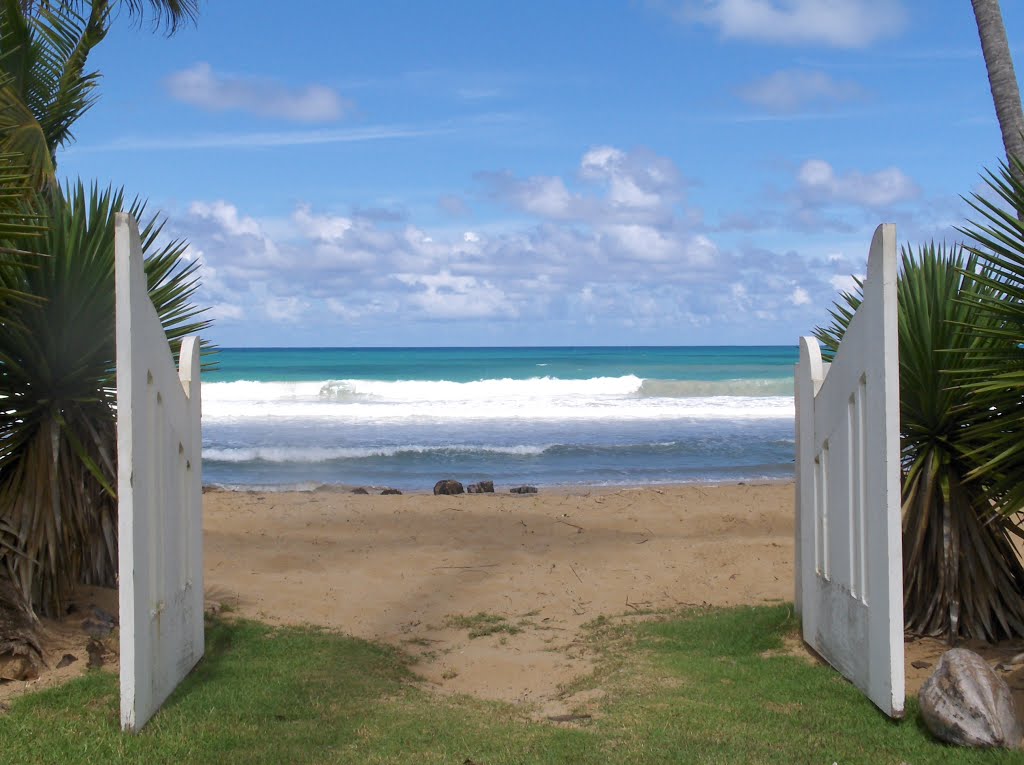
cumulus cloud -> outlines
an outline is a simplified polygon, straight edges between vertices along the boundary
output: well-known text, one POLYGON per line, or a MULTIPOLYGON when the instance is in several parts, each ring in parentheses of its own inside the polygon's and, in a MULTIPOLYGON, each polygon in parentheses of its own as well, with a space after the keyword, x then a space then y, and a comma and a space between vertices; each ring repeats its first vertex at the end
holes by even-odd
MULTIPOLYGON (((369 328, 391 326, 391 334, 435 324, 465 321, 467 327, 484 327, 502 342, 522 340, 517 327, 534 327, 530 341, 556 340, 536 329, 558 321, 566 326, 617 327, 624 332, 664 333, 664 327, 735 327, 735 341, 755 341, 779 321, 796 321, 801 326, 821 322, 843 275, 864 265, 833 254, 842 248, 834 241, 817 253, 776 252, 723 245, 683 203, 679 170, 665 159, 605 146, 582 151, 574 175, 524 178, 500 172, 490 192, 523 215, 501 225, 489 220, 472 225, 422 225, 391 215, 365 216, 353 211, 320 210, 309 204, 298 204, 289 217, 266 222, 245 213, 227 200, 197 201, 172 222, 176 233, 193 243, 188 256, 201 263, 201 303, 213 306, 212 316, 229 328, 242 321, 261 337, 280 330, 289 342, 323 343, 329 337, 355 337, 369 328)), ((833 201, 863 198, 864 175, 839 173, 820 161, 802 167, 798 182, 801 193, 833 201)))
POLYGON ((310 307, 309 303, 296 296, 287 296, 283 297, 268 297, 264 304, 265 313, 272 321, 294 323, 299 321, 310 307))
POLYGON ((793 45, 813 44, 841 48, 860 48, 901 31, 906 21, 906 12, 899 0, 696 0, 696 2, 685 2, 676 17, 686 22, 702 23, 717 29, 724 38, 793 45))
POLYGON ((190 205, 189 214, 198 218, 212 221, 221 227, 226 234, 234 236, 261 236, 261 228, 254 218, 240 216, 236 207, 222 200, 218 200, 210 203, 199 201, 194 202, 190 205))
POLYGON ((518 311, 501 289, 488 281, 471 276, 455 275, 446 270, 434 274, 400 274, 395 276, 399 281, 416 289, 409 295, 408 300, 420 309, 426 317, 442 319, 516 318, 518 311))
POLYGON ((245 313, 241 306, 229 303, 212 303, 202 317, 217 322, 236 321, 245 318, 245 313))
POLYGON ((859 288, 859 283, 863 283, 866 276, 862 274, 856 275, 840 274, 829 277, 828 281, 835 291, 855 294, 859 288))
POLYGON ((170 75, 165 83, 169 93, 175 99, 209 111, 237 111, 301 122, 325 122, 339 119, 348 108, 347 102, 333 89, 320 85, 291 88, 274 79, 222 74, 215 72, 208 63, 200 62, 191 67, 170 75))
POLYGON ((293 218, 298 225, 301 233, 313 239, 328 242, 341 242, 353 226, 351 218, 340 216, 326 216, 313 214, 309 205, 300 205, 294 213, 293 218))
POLYGON ((641 149, 629 152, 610 146, 596 146, 583 154, 578 169, 579 188, 571 188, 565 179, 559 176, 534 176, 522 179, 506 171, 481 173, 476 177, 490 190, 491 196, 520 211, 542 218, 560 221, 574 220, 589 223, 604 221, 626 224, 663 225, 673 217, 671 208, 680 198, 683 177, 672 161, 641 149))
POLYGON ((912 180, 898 168, 892 167, 871 173, 852 171, 844 175, 837 174, 829 163, 820 159, 810 159, 803 163, 797 172, 797 186, 802 199, 811 204, 838 202, 877 208, 913 199, 919 196, 920 190, 912 180))
POLYGON ((656 208, 664 204, 667 196, 673 195, 680 185, 680 174, 671 160, 642 151, 627 153, 612 146, 599 146, 588 151, 583 157, 580 164, 580 174, 582 178, 601 182, 606 185, 608 202, 617 208, 656 208))
POLYGON ((780 70, 750 83, 739 89, 737 94, 745 101, 774 113, 791 113, 810 105, 827 105, 850 100, 860 95, 862 89, 853 82, 836 80, 824 72, 812 70, 780 70))

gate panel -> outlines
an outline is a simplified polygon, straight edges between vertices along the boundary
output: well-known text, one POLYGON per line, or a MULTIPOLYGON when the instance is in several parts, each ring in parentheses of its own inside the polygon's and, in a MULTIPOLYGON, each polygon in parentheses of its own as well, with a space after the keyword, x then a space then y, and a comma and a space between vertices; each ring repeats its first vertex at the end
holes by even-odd
POLYGON ((855 314, 831 365, 823 362, 816 338, 802 336, 796 376, 797 438, 797 607, 801 611, 804 640, 890 716, 902 717, 904 708, 903 600, 901 539, 896 231, 892 223, 877 227, 870 248, 863 303, 855 314))
POLYGON ((117 391, 121 724, 123 729, 138 732, 204 654, 201 464, 201 420, 199 340, 195 336, 182 340, 179 370, 175 369, 166 337, 148 293, 137 223, 124 213, 117 214, 115 241, 117 364, 117 391))

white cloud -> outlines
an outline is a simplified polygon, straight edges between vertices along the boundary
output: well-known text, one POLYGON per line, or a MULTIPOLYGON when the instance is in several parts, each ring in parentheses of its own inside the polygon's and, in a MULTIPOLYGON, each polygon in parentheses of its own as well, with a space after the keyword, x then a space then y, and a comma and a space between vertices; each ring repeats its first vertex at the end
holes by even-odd
POLYGON ((397 274, 396 279, 406 285, 420 288, 410 295, 410 301, 428 317, 447 320, 456 319, 513 318, 518 315, 518 311, 509 301, 503 291, 490 282, 479 280, 475 277, 455 275, 446 270, 433 274, 397 274))
POLYGON ((900 0, 698 0, 685 3, 677 17, 688 22, 698 22, 714 27, 725 38, 794 45, 811 44, 842 48, 862 48, 879 39, 899 33, 905 24, 907 15, 900 0))
POLYGON ((298 322, 309 308, 310 304, 296 296, 287 296, 285 297, 273 297, 267 298, 264 307, 265 313, 272 321, 293 323, 298 322))
POLYGON ((170 75, 166 81, 167 88, 173 98, 209 111, 238 111, 302 122, 324 122, 339 119, 348 105, 335 90, 321 85, 311 85, 300 88, 289 88, 276 80, 216 73, 208 63, 200 62, 193 66, 170 75))
POLYGON ((634 260, 647 261, 667 261, 679 258, 682 253, 682 249, 679 242, 670 233, 664 232, 650 226, 634 224, 614 225, 605 228, 609 235, 613 237, 627 256, 634 260))
POLYGON ((797 181, 801 196, 807 203, 843 202, 875 208, 913 199, 919 196, 920 191, 914 182, 898 168, 892 167, 868 174, 852 171, 844 175, 837 175, 829 163, 818 158, 805 161, 797 173, 797 181))
POLYGON ((302 234, 318 240, 337 243, 343 240, 346 233, 352 229, 353 223, 350 218, 339 216, 315 216, 308 205, 300 205, 293 214, 293 219, 298 225, 302 234))
POLYGON ((657 208, 666 202, 664 195, 676 189, 679 183, 679 175, 672 161, 642 152, 629 154, 611 146, 599 146, 588 151, 581 160, 580 173, 583 178, 603 182, 608 186, 608 201, 614 206, 620 208, 657 208))
MULTIPOLYGON (((860 260, 828 259, 838 251, 834 241, 809 254, 726 248, 701 225, 699 215, 682 204, 678 169, 666 159, 601 145, 581 153, 577 174, 569 181, 553 174, 521 179, 506 173, 488 176, 494 196, 533 218, 510 221, 481 220, 470 225, 423 225, 402 217, 321 210, 299 203, 290 216, 268 220, 253 218, 226 200, 194 202, 174 225, 177 234, 193 242, 189 256, 201 264, 201 303, 214 306, 214 317, 229 326, 239 319, 265 335, 282 326, 285 337, 312 343, 327 330, 352 337, 460 320, 504 338, 499 323, 517 321, 536 330, 547 323, 657 332, 667 327, 731 326, 742 337, 741 324, 757 321, 759 333, 776 321, 813 322, 834 296, 840 275, 863 267, 860 260), (657 196, 657 206, 649 207, 646 195, 657 196)), ((837 173, 828 163, 814 159, 800 168, 796 191, 788 197, 814 214, 820 209, 809 203, 871 203, 894 198, 894 192, 865 191, 867 180, 885 180, 886 174, 837 173)))
POLYGON ((219 321, 238 320, 244 318, 245 313, 242 307, 236 304, 222 303, 215 303, 210 305, 207 311, 203 314, 203 318, 209 319, 215 322, 219 321))
POLYGON ((561 178, 553 177, 535 177, 526 180, 521 186, 519 192, 519 202, 524 210, 543 217, 558 218, 568 217, 574 204, 574 197, 570 194, 561 178))
POLYGON ((450 134, 457 131, 450 125, 431 126, 379 125, 363 128, 337 129, 315 129, 267 132, 217 133, 213 134, 133 137, 125 137, 90 146, 76 146, 68 150, 77 152, 136 151, 239 150, 350 143, 417 138, 450 134))
POLYGON ((246 235, 255 236, 261 236, 262 234, 259 224, 252 217, 240 217, 236 207, 222 200, 218 200, 211 203, 197 201, 192 203, 189 208, 189 214, 201 218, 205 218, 215 222, 228 234, 234 236, 246 235))
POLYGON ((478 174, 478 178, 486 183, 495 197, 522 211, 542 218, 559 221, 576 220, 591 224, 609 222, 663 226, 672 219, 671 207, 677 200, 681 186, 681 175, 672 161, 643 150, 628 152, 609 146, 597 146, 584 153, 579 166, 579 179, 590 187, 584 190, 572 190, 560 176, 536 176, 520 179, 507 172, 478 174))
POLYGON ((857 97, 862 91, 854 82, 835 80, 825 72, 810 70, 781 70, 749 83, 737 92, 744 101, 776 113, 790 113, 808 105, 815 104, 841 102, 857 97))
POLYGON ((829 278, 828 281, 836 292, 845 292, 855 294, 858 290, 858 280, 863 283, 864 275, 834 275, 829 278))

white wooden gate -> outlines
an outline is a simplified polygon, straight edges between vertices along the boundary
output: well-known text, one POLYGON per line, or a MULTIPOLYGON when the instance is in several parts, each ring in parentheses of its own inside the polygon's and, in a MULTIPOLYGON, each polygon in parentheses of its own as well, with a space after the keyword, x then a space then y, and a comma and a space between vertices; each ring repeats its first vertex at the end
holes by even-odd
POLYGON ((137 222, 124 213, 117 215, 115 245, 116 295, 117 389, 121 725, 123 729, 138 732, 204 653, 199 339, 193 336, 183 340, 180 355, 180 370, 176 370, 164 332, 148 294, 137 222))
POLYGON ((877 227, 870 248, 863 303, 854 316, 831 365, 823 363, 818 342, 814 337, 802 337, 796 376, 797 437, 797 608, 801 612, 804 640, 891 717, 902 717, 905 702, 901 533, 896 232, 893 223, 877 227))

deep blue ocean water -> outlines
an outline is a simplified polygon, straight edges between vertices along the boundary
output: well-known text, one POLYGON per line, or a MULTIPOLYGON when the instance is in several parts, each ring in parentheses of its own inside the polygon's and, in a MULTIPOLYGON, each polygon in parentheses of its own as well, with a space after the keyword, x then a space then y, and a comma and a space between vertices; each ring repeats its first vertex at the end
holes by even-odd
POLYGON ((790 478, 793 473, 793 366, 797 359, 796 347, 605 347, 537 348, 223 349, 216 357, 218 368, 203 376, 204 483, 231 487, 310 488, 323 484, 429 490, 437 480, 451 477, 466 483, 491 479, 499 490, 524 483, 540 486, 617 485, 790 478))

